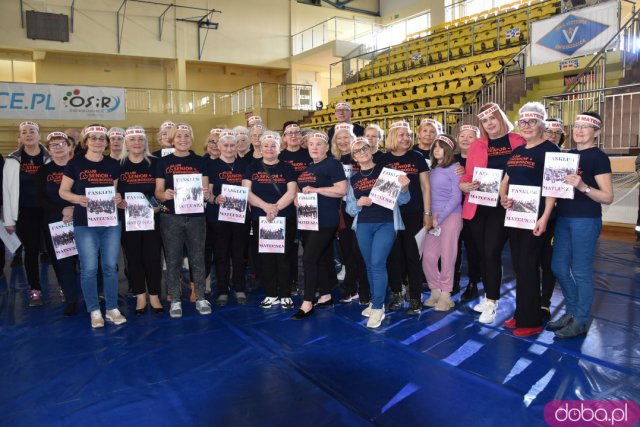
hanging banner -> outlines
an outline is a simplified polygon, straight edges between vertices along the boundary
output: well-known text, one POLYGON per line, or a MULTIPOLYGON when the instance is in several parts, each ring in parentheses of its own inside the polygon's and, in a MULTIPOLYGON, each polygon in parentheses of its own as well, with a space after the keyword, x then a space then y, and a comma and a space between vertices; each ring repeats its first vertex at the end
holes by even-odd
POLYGON ((125 120, 125 97, 123 88, 72 86, 0 82, 0 119, 14 119, 83 120, 91 119, 98 120, 125 120))
POLYGON ((582 56, 596 52, 604 46, 618 31, 618 2, 611 1, 590 7, 583 8, 532 23, 531 40, 531 65, 535 65, 564 60, 568 58, 582 56))

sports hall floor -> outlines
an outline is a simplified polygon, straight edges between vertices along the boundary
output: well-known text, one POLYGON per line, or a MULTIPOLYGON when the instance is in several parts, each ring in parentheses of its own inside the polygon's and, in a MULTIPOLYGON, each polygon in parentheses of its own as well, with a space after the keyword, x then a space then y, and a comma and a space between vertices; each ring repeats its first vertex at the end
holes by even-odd
MULTIPOLYGON (((505 255, 504 292, 495 326, 481 325, 471 309, 473 303, 459 304, 447 315, 426 309, 419 318, 399 312, 390 312, 379 330, 367 330, 358 303, 336 305, 333 309, 318 310, 316 315, 304 321, 294 321, 280 308, 258 309, 261 293, 250 294, 250 305, 241 308, 233 303, 209 316, 200 316, 189 303, 181 321, 150 313, 134 316, 135 300, 125 298, 126 282, 121 278, 121 309, 130 321, 121 327, 109 325, 100 330, 91 330, 86 312, 66 319, 50 268, 44 288, 49 302, 43 307, 29 309, 24 269, 15 267, 0 284, 0 426, 337 426, 544 426, 544 406, 553 399, 618 400, 640 401, 640 251, 627 241, 600 240, 595 265, 596 294, 592 325, 586 338, 561 341, 548 331, 533 339, 516 338, 499 325, 511 316, 514 305, 514 282, 507 251, 505 255)), ((556 288, 552 310, 554 318, 563 312, 563 298, 556 288)))

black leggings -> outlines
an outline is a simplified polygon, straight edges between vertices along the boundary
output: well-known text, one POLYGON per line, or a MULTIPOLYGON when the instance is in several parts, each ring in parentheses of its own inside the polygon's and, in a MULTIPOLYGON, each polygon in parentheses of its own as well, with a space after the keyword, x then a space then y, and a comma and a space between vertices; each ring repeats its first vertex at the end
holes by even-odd
POLYGON ((391 291, 397 293, 402 291, 402 285, 405 274, 408 275, 409 287, 409 294, 411 299, 421 299, 422 285, 426 280, 423 271, 415 236, 423 226, 423 215, 420 211, 416 213, 402 213, 402 220, 406 229, 398 231, 395 242, 387 262, 391 291))
POLYGON ((500 288, 502 280, 502 252, 505 244, 508 238, 507 232, 504 226, 505 213, 505 209, 500 206, 494 207, 478 206, 474 218, 468 221, 474 243, 480 256, 481 275, 482 275, 485 292, 488 299, 497 300, 500 298, 500 288))
POLYGON ((214 248, 216 266, 218 291, 222 295, 227 295, 229 292, 230 283, 234 283, 234 288, 236 292, 244 292, 245 288, 246 250, 249 240, 249 224, 244 224, 219 221, 213 223, 216 238, 214 248), (230 282, 230 273, 232 269, 232 277, 230 282))
POLYGON ((553 252, 553 241, 556 219, 551 219, 548 223, 546 232, 541 236, 543 240, 540 257, 541 279, 541 298, 540 302, 541 306, 549 308, 556 281, 555 275, 553 273, 551 267, 551 263, 553 252))
POLYGON ((358 293, 365 298, 369 297, 370 293, 368 280, 366 266, 357 241, 355 233, 351 228, 354 218, 344 212, 345 228, 338 232, 338 241, 342 258, 342 262, 345 268, 345 274, 343 282, 344 291, 350 295, 358 293))
POLYGON ((328 228, 321 228, 317 231, 303 231, 303 244, 304 248, 303 257, 303 262, 305 278, 304 283, 304 301, 314 301, 316 289, 322 295, 330 294, 332 289, 337 284, 337 278, 335 273, 333 244, 335 237, 337 227, 330 227, 328 228))
MULTIPOLYGON (((295 221, 287 220, 285 234, 285 254, 275 253, 259 253, 255 254, 259 260, 261 273, 267 297, 279 297, 281 298, 290 297, 291 293, 290 271, 291 273, 289 252, 293 246, 295 236, 293 232, 295 225, 295 221)), ((258 248, 258 235, 259 225, 258 221, 252 221, 252 225, 256 242, 256 253, 258 248)))
POLYGON ((459 279, 460 270, 463 256, 462 254, 463 250, 463 243, 466 255, 467 265, 467 275, 470 283, 477 283, 480 281, 481 277, 480 255, 476 246, 473 241, 473 237, 470 229, 469 220, 463 220, 463 226, 458 243, 458 253, 455 266, 455 271, 458 278, 459 279))
POLYGON ((43 219, 43 210, 39 208, 21 208, 16 225, 16 232, 22 243, 24 250, 24 265, 26 272, 28 284, 32 290, 41 290, 39 270, 39 257, 41 245, 41 228, 44 224, 43 219))
POLYGON ((128 278, 134 295, 139 295, 143 294, 148 290, 149 295, 160 295, 161 291, 162 262, 161 255, 161 236, 159 231, 155 230, 147 230, 145 231, 123 231, 122 243, 127 262, 128 278))
POLYGON ((516 277, 516 308, 514 316, 516 320, 516 326, 522 328, 538 327, 542 324, 540 306, 540 254, 544 239, 544 236, 534 236, 531 230, 527 230, 515 228, 510 228, 508 232, 509 234, 512 261, 516 277))

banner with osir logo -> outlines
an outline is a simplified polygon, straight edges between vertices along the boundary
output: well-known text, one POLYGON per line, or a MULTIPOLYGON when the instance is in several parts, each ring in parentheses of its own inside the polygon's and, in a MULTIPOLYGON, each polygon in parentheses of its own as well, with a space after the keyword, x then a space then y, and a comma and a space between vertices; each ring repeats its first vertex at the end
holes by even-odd
POLYGON ((596 52, 604 46, 618 31, 618 2, 610 1, 602 4, 572 11, 541 21, 532 23, 531 40, 531 65, 535 65, 563 60, 572 57, 582 56, 596 52))
POLYGON ((14 83, 0 83, 0 119, 39 119, 62 120, 84 119, 107 120, 125 120, 124 88, 72 86, 14 83))

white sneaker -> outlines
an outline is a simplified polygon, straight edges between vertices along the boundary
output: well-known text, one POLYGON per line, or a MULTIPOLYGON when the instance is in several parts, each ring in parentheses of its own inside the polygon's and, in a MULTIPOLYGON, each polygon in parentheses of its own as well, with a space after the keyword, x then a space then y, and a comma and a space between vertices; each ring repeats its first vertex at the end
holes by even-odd
POLYGON ((173 302, 171 303, 170 312, 170 317, 175 318, 181 318, 182 316, 181 302, 179 301, 177 302, 173 302))
POLYGON ((209 301, 202 299, 204 300, 200 300, 196 301, 196 308, 201 315, 207 315, 212 313, 212 309, 210 304, 209 301))
POLYGON ((103 320, 102 314, 100 310, 95 310, 91 312, 91 327, 95 329, 96 328, 100 328, 104 327, 104 318, 103 320))
POLYGON ((337 280, 339 281, 343 281, 345 277, 346 273, 346 269, 344 265, 341 268, 340 272, 337 275, 337 280))
POLYGON ((361 312, 361 315, 365 317, 370 317, 371 312, 372 308, 372 303, 369 303, 367 307, 361 312))
POLYGON ((486 324, 490 324, 494 322, 498 305, 498 301, 492 302, 488 300, 485 304, 484 309, 481 314, 479 318, 479 322, 486 324))
POLYGON ((117 325, 123 324, 127 322, 127 320, 120 312, 117 308, 112 310, 107 310, 105 314, 105 319, 106 321, 114 324, 117 325))
POLYGON ((383 319, 385 318, 384 309, 371 309, 371 311, 367 325, 368 328, 378 328, 381 324, 383 319))
POLYGON ((294 306, 293 302, 291 298, 281 298, 280 301, 280 303, 284 309, 292 309, 294 306))
POLYGON ((279 305, 281 300, 277 297, 265 297, 261 303, 260 303, 259 307, 264 308, 268 308, 274 305, 279 305))
POLYGON ((188 257, 184 257, 183 259, 182 268, 186 270, 189 270, 189 262, 188 257))
POLYGON ((429 298, 424 301, 423 304, 426 307, 435 307, 440 297, 441 293, 441 289, 431 289, 431 293, 429 298))
POLYGON ((435 307, 435 311, 448 311, 453 308, 455 304, 451 298, 450 293, 451 292, 442 291, 440 294, 439 298, 435 307))
POLYGON ((476 304, 473 308, 474 311, 481 313, 483 312, 488 301, 486 298, 487 297, 481 297, 481 298, 480 302, 476 304))

